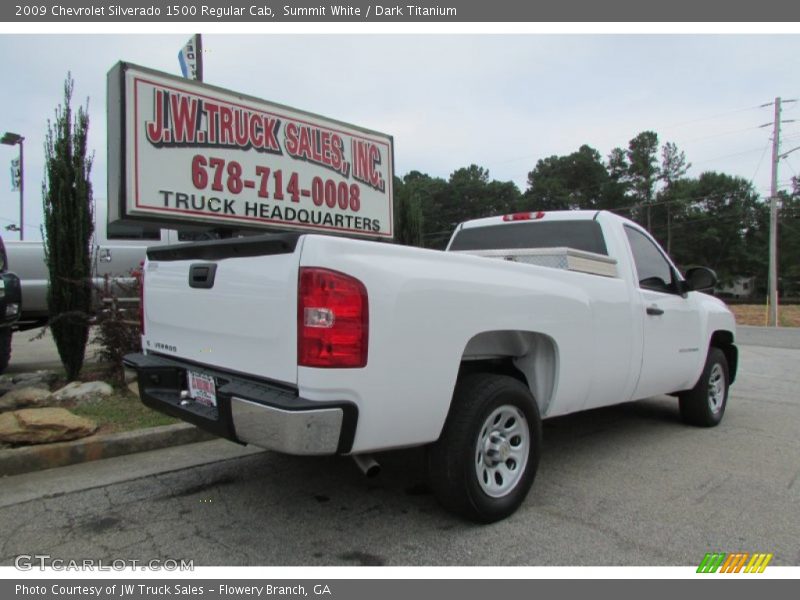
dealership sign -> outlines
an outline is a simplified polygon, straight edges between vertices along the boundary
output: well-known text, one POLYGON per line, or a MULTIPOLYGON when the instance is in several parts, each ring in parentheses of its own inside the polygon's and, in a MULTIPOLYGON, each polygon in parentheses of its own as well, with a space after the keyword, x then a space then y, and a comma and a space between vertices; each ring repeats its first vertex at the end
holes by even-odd
POLYGON ((119 63, 108 73, 109 220, 141 220, 176 224, 185 223, 242 228, 282 228, 335 232, 377 238, 392 238, 393 141, 390 136, 204 84, 172 76, 125 63, 119 63))

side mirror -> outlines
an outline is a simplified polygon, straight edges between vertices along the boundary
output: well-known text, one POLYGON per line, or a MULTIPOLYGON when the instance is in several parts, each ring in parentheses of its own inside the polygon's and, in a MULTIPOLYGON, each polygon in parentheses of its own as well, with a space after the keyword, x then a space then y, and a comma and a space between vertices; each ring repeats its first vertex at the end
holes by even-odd
POLYGON ((712 290, 717 282, 717 277, 714 271, 706 267, 694 267, 687 270, 685 276, 684 291, 699 291, 703 292, 712 290))

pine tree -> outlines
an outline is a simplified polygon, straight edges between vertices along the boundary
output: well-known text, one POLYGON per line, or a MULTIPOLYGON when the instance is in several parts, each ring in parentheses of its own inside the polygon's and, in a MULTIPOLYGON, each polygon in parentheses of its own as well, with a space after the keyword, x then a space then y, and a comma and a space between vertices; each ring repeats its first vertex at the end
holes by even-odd
POLYGON ((71 105, 74 82, 69 72, 64 84, 64 104, 57 107, 54 122, 49 120, 45 148, 46 163, 43 197, 45 259, 49 270, 48 306, 50 315, 50 325, 59 354, 69 380, 76 379, 83 364, 89 329, 88 315, 91 308, 91 240, 93 232, 91 169, 93 156, 87 156, 87 139, 89 124, 88 103, 74 114, 71 105))
POLYGON ((394 190, 395 243, 412 246, 423 247, 423 220, 421 203, 414 185, 408 181, 395 177, 394 190))

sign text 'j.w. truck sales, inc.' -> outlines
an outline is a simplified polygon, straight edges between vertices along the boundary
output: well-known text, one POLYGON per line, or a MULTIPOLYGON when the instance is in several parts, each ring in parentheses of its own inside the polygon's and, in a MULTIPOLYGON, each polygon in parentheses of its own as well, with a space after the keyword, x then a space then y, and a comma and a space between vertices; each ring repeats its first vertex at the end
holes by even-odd
POLYGON ((112 220, 146 220, 171 223, 190 223, 243 228, 270 227, 338 232, 354 235, 389 238, 393 236, 392 205, 393 145, 390 136, 276 104, 124 63, 118 63, 108 75, 109 165, 109 209, 112 220))

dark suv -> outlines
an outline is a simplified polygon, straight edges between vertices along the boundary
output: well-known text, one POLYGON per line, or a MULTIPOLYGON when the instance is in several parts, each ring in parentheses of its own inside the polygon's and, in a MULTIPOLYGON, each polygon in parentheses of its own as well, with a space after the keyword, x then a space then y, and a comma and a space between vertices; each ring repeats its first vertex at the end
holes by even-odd
POLYGON ((9 363, 11 352, 11 344, 13 328, 20 316, 21 296, 20 280, 17 275, 8 271, 7 257, 5 247, 0 236, 0 374, 4 372, 9 363))

